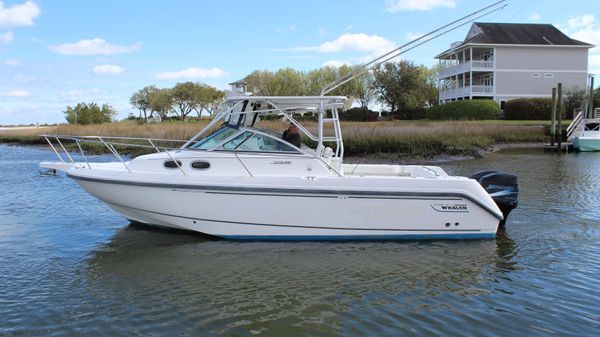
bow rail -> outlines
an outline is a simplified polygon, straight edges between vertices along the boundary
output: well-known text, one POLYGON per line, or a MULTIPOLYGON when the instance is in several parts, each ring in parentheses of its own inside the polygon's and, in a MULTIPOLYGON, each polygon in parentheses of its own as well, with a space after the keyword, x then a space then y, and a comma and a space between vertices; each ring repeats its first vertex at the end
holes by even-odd
POLYGON ((65 141, 69 142, 76 145, 76 149, 85 161, 86 166, 91 170, 92 167, 82 144, 99 144, 105 147, 131 173, 127 163, 117 149, 119 147, 125 147, 144 148, 153 150, 157 153, 163 151, 168 154, 184 175, 184 170, 172 156, 169 150, 175 150, 180 149, 181 145, 187 142, 187 140, 181 140, 154 138, 124 137, 120 136, 86 136, 49 134, 39 135, 44 138, 58 158, 62 164, 67 165, 76 163, 67 149, 65 141))

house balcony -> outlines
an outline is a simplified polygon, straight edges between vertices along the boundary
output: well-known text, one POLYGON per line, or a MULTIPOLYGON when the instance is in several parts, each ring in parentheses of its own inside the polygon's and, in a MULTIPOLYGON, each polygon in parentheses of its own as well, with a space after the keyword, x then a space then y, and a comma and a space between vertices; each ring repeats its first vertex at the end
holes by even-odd
POLYGON ((439 74, 439 78, 445 78, 450 77, 455 75, 472 71, 490 71, 494 68, 494 64, 493 60, 472 60, 460 63, 453 66, 442 69, 439 74))
POLYGON ((454 99, 461 98, 467 98, 471 96, 479 97, 481 96, 488 97, 493 96, 494 90, 494 86, 490 85, 475 85, 471 86, 466 86, 444 89, 440 90, 439 95, 439 100, 441 101, 454 99))

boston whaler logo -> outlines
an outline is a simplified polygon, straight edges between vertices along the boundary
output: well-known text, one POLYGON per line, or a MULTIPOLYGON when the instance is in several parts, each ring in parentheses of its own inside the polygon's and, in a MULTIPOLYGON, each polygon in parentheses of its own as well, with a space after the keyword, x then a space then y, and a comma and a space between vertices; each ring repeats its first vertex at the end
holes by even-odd
POLYGON ((437 211, 440 212, 469 212, 468 208, 466 204, 432 204, 431 207, 437 211))
POLYGON ((275 160, 269 163, 272 165, 291 165, 292 163, 291 161, 285 160, 275 160))

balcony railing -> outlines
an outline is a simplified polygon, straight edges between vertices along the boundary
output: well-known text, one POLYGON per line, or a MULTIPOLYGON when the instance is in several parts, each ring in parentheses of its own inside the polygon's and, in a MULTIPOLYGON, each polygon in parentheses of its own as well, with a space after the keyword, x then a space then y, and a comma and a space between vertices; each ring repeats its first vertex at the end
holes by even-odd
POLYGON ((441 70, 439 76, 441 78, 447 77, 463 73, 474 70, 489 70, 493 69, 494 65, 493 60, 474 60, 461 63, 455 65, 441 70))
POLYGON ((475 96, 489 96, 493 95, 494 87, 490 85, 474 85, 472 86, 466 86, 453 88, 449 88, 444 90, 440 90, 439 95, 439 100, 446 100, 464 97, 475 96))

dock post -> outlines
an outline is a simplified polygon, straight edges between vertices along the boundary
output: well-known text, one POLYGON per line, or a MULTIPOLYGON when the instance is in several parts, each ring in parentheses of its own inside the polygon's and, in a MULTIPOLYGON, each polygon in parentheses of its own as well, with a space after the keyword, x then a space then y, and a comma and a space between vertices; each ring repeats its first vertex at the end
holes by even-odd
POLYGON ((551 138, 550 140, 550 144, 552 147, 555 145, 556 133, 556 102, 557 90, 556 88, 552 88, 552 102, 551 117, 550 134, 551 138))
POLYGON ((557 90, 557 148, 559 152, 562 150, 562 116, 564 108, 563 109, 562 94, 562 83, 558 83, 557 90))
POLYGON ((594 77, 592 76, 590 76, 590 88, 588 100, 588 107, 587 118, 594 118, 594 77))

